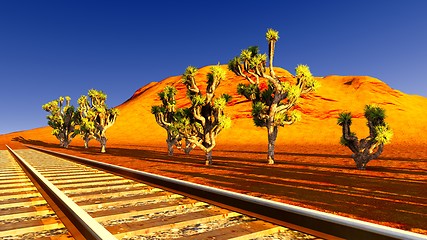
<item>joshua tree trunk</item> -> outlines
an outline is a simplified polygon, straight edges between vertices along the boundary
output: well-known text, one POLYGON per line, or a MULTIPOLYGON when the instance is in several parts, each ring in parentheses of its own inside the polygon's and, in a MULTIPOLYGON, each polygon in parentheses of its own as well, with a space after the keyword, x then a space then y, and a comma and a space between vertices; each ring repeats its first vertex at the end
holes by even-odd
POLYGON ((85 136, 84 139, 84 146, 86 150, 88 147, 88 146, 90 139, 89 137, 85 136))
POLYGON ((63 146, 64 148, 68 148, 69 145, 71 141, 67 140, 64 140, 63 146))
POLYGON ((378 148, 375 153, 371 153, 368 151, 362 151, 352 154, 352 157, 356 164, 357 169, 361 170, 365 170, 368 163, 370 161, 379 157, 383 150, 383 144, 379 144, 378 148))
POLYGON ((64 134, 62 133, 60 133, 56 136, 57 138, 60 142, 60 147, 64 147, 65 148, 66 143, 65 145, 66 140, 64 134))
POLYGON ((71 141, 70 139, 66 139, 65 137, 63 138, 59 138, 60 142, 60 147, 68 148, 69 145, 71 141))
POLYGON ((185 146, 184 151, 186 155, 190 155, 188 154, 192 151, 190 150, 193 150, 196 145, 191 143, 190 141, 186 140, 185 141, 185 146))
POLYGON ((353 158, 356 164, 357 169, 361 170, 365 170, 366 168, 367 163, 370 161, 370 156, 365 154, 361 153, 357 153, 352 155, 353 158))
POLYGON ((58 138, 58 139, 60 142, 59 146, 62 147, 64 147, 64 140, 62 138, 58 138))
POLYGON ((206 153, 206 160, 205 165, 212 165, 212 150, 211 150, 207 152, 206 153))
POLYGON ((268 164, 274 164, 274 158, 275 144, 278 132, 278 127, 276 126, 271 126, 271 125, 267 127, 268 131, 268 154, 267 161, 268 159, 268 164))
POLYGON ((101 152, 104 153, 106 152, 106 148, 107 138, 105 136, 101 136, 100 140, 101 148, 101 152))
POLYGON ((168 137, 166 141, 167 143, 168 150, 168 154, 169 156, 173 156, 174 152, 173 146, 175 145, 176 141, 177 140, 172 139, 172 138, 168 132, 168 137))
POLYGON ((275 77, 275 73, 273 67, 273 63, 275 47, 275 41, 269 41, 269 64, 270 74, 274 79, 275 77))

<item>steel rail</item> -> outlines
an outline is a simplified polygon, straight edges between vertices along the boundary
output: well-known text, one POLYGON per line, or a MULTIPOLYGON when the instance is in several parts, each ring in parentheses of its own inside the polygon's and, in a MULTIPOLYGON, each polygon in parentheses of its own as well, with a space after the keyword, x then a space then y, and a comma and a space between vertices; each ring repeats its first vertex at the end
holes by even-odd
POLYGON ((349 218, 291 205, 268 200, 201 185, 158 175, 101 162, 96 161, 63 153, 56 152, 34 146, 26 145, 27 147, 56 156, 93 167, 116 174, 182 195, 186 196, 250 216, 282 226, 289 227, 319 237, 327 239, 373 239, 377 240, 394 239, 417 240, 427 240, 427 236, 420 234, 349 218))
POLYGON ((27 175, 31 180, 42 195, 52 208, 63 223, 73 236, 76 239, 110 240, 115 240, 116 238, 101 225, 62 192, 60 190, 44 177, 12 149, 7 144, 6 146, 8 149, 27 175))

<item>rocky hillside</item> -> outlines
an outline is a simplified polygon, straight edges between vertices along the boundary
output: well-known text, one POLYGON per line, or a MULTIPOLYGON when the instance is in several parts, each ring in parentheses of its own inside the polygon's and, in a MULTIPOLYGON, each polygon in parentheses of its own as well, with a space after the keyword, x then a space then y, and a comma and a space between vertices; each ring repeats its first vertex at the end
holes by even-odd
MULTIPOLYGON (((364 105, 375 103, 386 109, 387 121, 395 132, 392 144, 411 144, 416 143, 427 144, 427 138, 424 134, 427 130, 427 120, 425 112, 427 108, 427 98, 415 95, 409 95, 393 89, 378 79, 365 76, 327 76, 317 78, 321 85, 320 89, 315 93, 302 99, 297 109, 302 112, 302 121, 293 125, 284 127, 279 130, 278 143, 327 144, 338 144, 341 129, 336 123, 337 114, 344 110, 351 111, 354 116, 353 129, 360 137, 365 137, 368 132, 363 114, 364 105)), ((181 82, 181 76, 173 76, 158 82, 152 82, 137 90, 130 99, 119 106, 120 114, 116 123, 107 133, 110 143, 135 144, 163 144, 166 136, 165 131, 157 125, 151 112, 151 106, 161 104, 157 95, 166 85, 173 85, 178 89, 177 100, 177 106, 182 107, 188 104, 185 87, 181 82)), ((255 127, 250 116, 251 108, 251 103, 237 94, 236 89, 238 83, 247 81, 240 77, 236 77, 233 72, 227 72, 227 80, 222 82, 218 90, 218 94, 227 93, 233 97, 232 101, 226 111, 233 119, 232 127, 219 135, 218 144, 266 144, 267 135, 265 129, 255 127)), ((50 134, 51 129, 47 127, 3 136, 8 138, 20 136, 52 142, 56 141, 50 134)), ((200 69, 196 76, 199 81, 201 90, 205 89, 206 74, 209 70, 209 66, 200 69)), ((277 75, 292 79, 291 73, 278 67, 275 71, 277 75)), ((75 140, 76 145, 79 140, 75 140)))

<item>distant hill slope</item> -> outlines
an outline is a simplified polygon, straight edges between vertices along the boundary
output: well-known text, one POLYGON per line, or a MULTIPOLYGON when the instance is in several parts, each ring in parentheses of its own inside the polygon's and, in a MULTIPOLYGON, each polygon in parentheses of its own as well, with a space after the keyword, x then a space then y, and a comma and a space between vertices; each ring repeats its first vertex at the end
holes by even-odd
MULTIPOLYGON (((338 144, 341 132, 340 128, 336 123, 337 114, 343 110, 350 111, 355 116, 352 127, 359 137, 366 137, 368 131, 363 114, 364 105, 375 103, 386 109, 387 120, 394 131, 393 144, 426 144, 427 120, 425 112, 427 108, 427 98, 415 95, 409 95, 393 89, 383 82, 375 78, 364 76, 328 76, 316 79, 322 84, 317 92, 302 99, 297 109, 302 112, 302 121, 279 129, 278 144, 287 143, 316 144, 338 144)), ((177 106, 182 107, 188 105, 185 86, 181 82, 181 76, 173 76, 158 82, 152 82, 137 90, 130 99, 119 106, 120 114, 116 124, 106 132, 110 142, 128 144, 163 144, 166 136, 165 131, 157 125, 151 112, 151 106, 161 104, 157 95, 166 85, 173 85, 178 89, 177 100, 177 106)), ((251 103, 236 93, 237 84, 241 82, 246 83, 244 79, 228 71, 227 80, 222 82, 218 89, 218 94, 227 93, 233 97, 231 104, 225 110, 233 119, 232 127, 219 135, 218 144, 266 144, 267 135, 265 129, 255 127, 250 116, 251 110, 251 103)), ((41 128, 25 132, 15 133, 16 136, 28 134, 45 138, 50 132, 50 128, 41 128)), ((206 74, 211 66, 207 66, 200 69, 196 76, 201 90, 205 89, 206 74)), ((275 69, 277 75, 291 78, 292 76, 289 72, 280 68, 275 69)), ((53 137, 49 137, 51 141, 56 141, 53 137)))
MULTIPOLYGON (((364 105, 374 103, 386 108, 387 119, 395 133, 393 143, 411 143, 416 142, 427 143, 427 137, 423 134, 427 129, 427 118, 423 117, 427 106, 427 98, 415 95, 409 95, 393 89, 383 82, 375 78, 364 76, 328 76, 318 79, 322 86, 317 92, 303 99, 297 109, 302 112, 302 121, 293 125, 284 127, 279 130, 278 142, 311 143, 338 143, 342 129, 336 124, 337 114, 344 110, 351 111, 355 117, 353 124, 358 136, 364 137, 369 133, 363 115, 364 105)), ((156 124, 153 116, 150 112, 151 106, 161 104, 157 95, 166 85, 173 85, 178 89, 177 100, 178 107, 186 106, 188 102, 185 96, 186 90, 180 76, 168 77, 160 82, 153 82, 136 91, 134 95, 119 107, 121 114, 117 123, 109 132, 110 138, 125 142, 142 141, 158 141, 163 142, 165 138, 164 130, 156 124)), ((241 82, 247 83, 242 77, 236 77, 234 73, 227 71, 227 81, 222 82, 218 90, 218 94, 227 93, 233 97, 231 104, 225 111, 233 118, 233 124, 231 129, 225 130, 220 134, 220 140, 235 143, 251 143, 266 142, 266 129, 254 127, 250 114, 251 110, 251 103, 236 93, 237 84, 241 82)), ((200 84, 200 89, 205 89, 205 79, 210 67, 206 66, 200 69, 196 77, 200 84)), ((278 68, 276 71, 278 75, 286 77, 293 77, 288 71, 278 68)))

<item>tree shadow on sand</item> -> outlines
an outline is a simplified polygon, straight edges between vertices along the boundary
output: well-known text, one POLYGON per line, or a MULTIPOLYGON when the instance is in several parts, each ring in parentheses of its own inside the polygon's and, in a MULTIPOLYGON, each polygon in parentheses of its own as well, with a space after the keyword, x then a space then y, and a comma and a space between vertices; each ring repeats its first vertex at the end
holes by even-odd
MULTIPOLYGON (((337 158, 351 158, 351 154, 333 154, 311 153, 292 152, 284 151, 277 151, 276 150, 275 155, 292 156, 313 157, 337 158)), ((389 157, 381 156, 377 159, 380 160, 391 160, 409 162, 427 162, 427 159, 423 158, 419 158, 389 157)), ((219 150, 222 152, 241 153, 262 154, 266 154, 266 151, 260 151, 238 150, 219 150)))
MULTIPOLYGON (((320 168, 324 168, 324 170, 318 169, 315 171, 318 173, 327 172, 337 170, 353 170, 356 168, 352 165, 334 164, 321 162, 317 163, 312 162, 316 160, 311 160, 304 162, 288 161, 285 159, 278 159, 273 166, 266 164, 264 158, 253 158, 235 157, 219 155, 219 156, 214 153, 213 164, 212 166, 204 166, 204 155, 202 151, 196 150, 189 155, 177 151, 173 156, 168 156, 167 152, 149 149, 138 149, 114 147, 107 148, 107 153, 100 153, 98 148, 93 148, 85 149, 82 147, 77 147, 77 150, 89 155, 98 156, 107 155, 121 157, 127 157, 139 160, 157 163, 173 164, 178 166, 184 164, 188 166, 197 167, 204 169, 216 168, 217 169, 235 167, 236 169, 245 169, 249 171, 261 168, 266 171, 270 168, 274 168, 281 165, 320 168)), ((415 171, 385 167, 386 166, 380 167, 368 166, 368 170, 372 172, 391 173, 403 173, 419 175, 424 173, 415 171)), ((302 156, 312 158, 330 158, 330 154, 309 154, 299 153, 295 156, 302 156)), ((342 158, 351 159, 349 156, 331 155, 336 158, 342 158)), ((285 154, 283 155, 288 156, 294 155, 292 153, 285 154)), ((218 150, 219 154, 224 151, 218 150)), ((304 171, 304 169, 300 169, 300 171, 304 171)))
MULTIPOLYGON (((218 150, 219 156, 214 156, 214 162, 212 166, 204 166, 204 153, 196 148, 189 156, 177 150, 174 156, 168 156, 167 151, 148 149, 142 149, 115 147, 108 147, 106 153, 100 153, 99 148, 94 146, 86 149, 82 146, 69 146, 68 149, 94 156, 100 156, 104 155, 108 156, 126 157, 138 160, 178 165, 183 164, 195 167, 208 168, 228 168, 236 164, 236 168, 251 170, 257 168, 262 168, 267 171, 271 166, 267 165, 264 158, 249 158, 225 156, 227 152, 261 154, 265 154, 265 152, 257 151, 223 150, 218 150)), ((284 159, 277 159, 275 165, 282 165, 308 167, 322 168, 340 170, 354 170, 354 165, 329 164, 322 162, 317 163, 313 160, 303 162, 291 161, 284 159)), ((275 155, 282 156, 292 156, 314 158, 336 158, 351 159, 350 155, 328 154, 302 153, 297 152, 279 152, 275 155)), ((400 169, 396 169, 385 166, 368 166, 368 170, 372 172, 393 173, 422 175, 426 173, 420 171, 400 169)), ((63 149, 58 145, 38 140, 28 139, 21 136, 12 139, 12 141, 17 141, 26 144, 43 147, 59 149, 63 149)), ((427 161, 427 159, 390 158, 392 157, 380 158, 377 160, 415 161, 427 161)), ((320 170, 316 170, 319 174, 324 171, 320 170)))
MULTIPOLYGON (((319 157, 338 158, 345 158, 349 156, 350 155, 331 154, 310 153, 308 153, 290 152, 280 151, 275 151, 275 155, 294 156, 314 157, 319 157)), ((266 151, 258 151, 238 150, 219 150, 222 152, 242 153, 261 154, 266 154, 266 151)))
POLYGON ((20 136, 12 138, 12 141, 16 141, 21 143, 24 144, 39 146, 43 147, 58 148, 59 148, 59 144, 55 144, 49 143, 43 141, 30 139, 27 139, 23 138, 25 137, 20 136))

